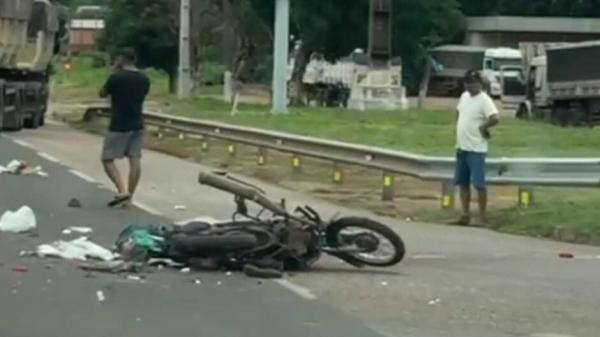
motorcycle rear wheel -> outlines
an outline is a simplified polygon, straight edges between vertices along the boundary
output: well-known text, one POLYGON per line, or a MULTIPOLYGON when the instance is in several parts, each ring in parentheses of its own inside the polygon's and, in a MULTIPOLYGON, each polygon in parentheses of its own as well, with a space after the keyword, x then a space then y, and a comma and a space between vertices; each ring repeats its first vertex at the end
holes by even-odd
POLYGON ((341 242, 341 234, 345 229, 352 228, 363 229, 376 234, 384 238, 390 243, 393 248, 393 253, 389 258, 380 260, 374 259, 368 256, 371 253, 342 253, 344 260, 353 263, 377 267, 387 267, 395 265, 403 260, 405 253, 405 246, 403 241, 400 236, 387 226, 378 222, 366 218, 350 217, 342 218, 330 224, 326 230, 326 236, 328 244, 337 247, 348 243, 341 242))

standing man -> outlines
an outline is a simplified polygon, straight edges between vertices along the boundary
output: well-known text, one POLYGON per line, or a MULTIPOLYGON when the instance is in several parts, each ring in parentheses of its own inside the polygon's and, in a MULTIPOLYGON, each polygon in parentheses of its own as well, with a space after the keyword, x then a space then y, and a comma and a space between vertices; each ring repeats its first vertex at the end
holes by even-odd
POLYGON ((109 129, 105 136, 102 154, 102 162, 106 173, 117 189, 117 194, 113 200, 108 203, 108 207, 127 206, 131 202, 141 175, 141 156, 143 144, 143 131, 144 127, 143 114, 143 105, 150 88, 150 82, 147 76, 140 72, 136 67, 136 55, 134 50, 130 48, 125 48, 119 51, 115 65, 116 69, 106 82, 99 94, 102 98, 110 97, 111 101, 112 112, 109 129), (127 189, 115 164, 116 159, 126 158, 129 162, 129 177, 127 189))
POLYGON ((466 90, 462 95, 457 107, 457 122, 456 129, 457 149, 455 175, 455 182, 460 188, 460 195, 462 206, 462 217, 453 224, 467 226, 471 224, 470 204, 471 200, 471 184, 478 191, 479 217, 481 225, 485 225, 487 221, 486 215, 487 199, 485 159, 488 151, 488 140, 491 136, 490 129, 499 123, 498 116, 498 111, 491 97, 482 90, 483 81, 478 71, 467 71, 465 78, 465 86, 466 90))

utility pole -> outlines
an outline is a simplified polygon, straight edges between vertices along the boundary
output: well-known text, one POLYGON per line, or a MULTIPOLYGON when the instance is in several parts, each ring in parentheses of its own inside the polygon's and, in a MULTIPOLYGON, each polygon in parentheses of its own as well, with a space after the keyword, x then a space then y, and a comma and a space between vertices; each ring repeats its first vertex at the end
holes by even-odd
POLYGON ((275 13, 275 26, 274 49, 273 79, 272 88, 273 95, 272 102, 272 113, 287 113, 287 75, 289 51, 289 20, 290 0, 275 0, 276 4, 275 13))
POLYGON ((179 55, 178 78, 177 92, 179 98, 185 98, 190 97, 192 86, 190 63, 190 0, 180 0, 180 21, 179 44, 179 55))

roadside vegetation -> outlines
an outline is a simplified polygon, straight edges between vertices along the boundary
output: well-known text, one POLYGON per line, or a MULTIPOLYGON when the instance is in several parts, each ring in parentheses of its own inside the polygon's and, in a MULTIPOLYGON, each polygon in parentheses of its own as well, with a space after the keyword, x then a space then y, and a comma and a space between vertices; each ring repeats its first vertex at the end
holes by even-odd
MULTIPOLYGON (((454 135, 454 113, 452 109, 442 110, 380 111, 358 111, 328 108, 292 108, 287 115, 270 115, 268 106, 253 104, 240 104, 238 114, 231 115, 231 105, 218 99, 218 90, 209 87, 200 89, 196 97, 180 101, 169 93, 167 75, 156 70, 147 70, 153 84, 149 107, 182 116, 212 120, 344 141, 428 154, 449 156, 453 155, 454 135)), ((600 189, 568 189, 540 188, 535 190, 535 206, 529 209, 508 208, 494 209, 491 214, 492 227, 500 231, 544 237, 573 242, 590 243, 600 245, 600 208, 600 189)), ((507 114, 493 134, 491 156, 591 156, 600 157, 600 135, 598 129, 580 128, 561 128, 539 122, 516 120, 507 114)), ((111 69, 104 67, 93 68, 90 59, 77 59, 71 71, 67 72, 57 64, 57 75, 54 79, 53 100, 62 104, 75 104, 98 101, 96 93, 111 69)), ((439 220, 448 218, 449 214, 432 210, 423 214, 410 214, 424 220, 439 220)))

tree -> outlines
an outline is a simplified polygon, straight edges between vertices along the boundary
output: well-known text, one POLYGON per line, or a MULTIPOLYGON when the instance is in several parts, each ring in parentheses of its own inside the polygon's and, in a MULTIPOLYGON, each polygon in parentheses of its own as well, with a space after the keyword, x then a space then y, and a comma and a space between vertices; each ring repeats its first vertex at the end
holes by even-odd
POLYGON ((178 24, 179 18, 178 1, 164 0, 107 0, 108 8, 106 16, 106 27, 100 39, 100 44, 103 49, 111 53, 122 47, 132 47, 137 51, 139 67, 153 67, 165 71, 169 77, 169 87, 171 92, 175 91, 176 78, 178 61, 178 24))

